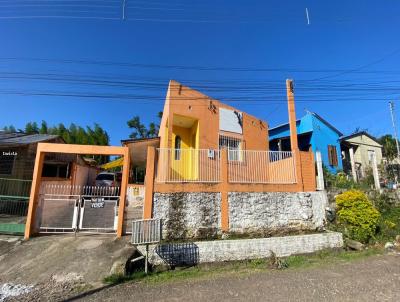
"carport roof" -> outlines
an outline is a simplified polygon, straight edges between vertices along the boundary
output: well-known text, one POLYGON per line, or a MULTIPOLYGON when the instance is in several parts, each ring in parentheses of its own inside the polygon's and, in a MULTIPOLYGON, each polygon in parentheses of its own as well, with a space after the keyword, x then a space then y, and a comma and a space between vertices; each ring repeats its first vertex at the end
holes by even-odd
POLYGON ((146 165, 147 157, 147 147, 150 146, 157 148, 159 148, 160 142, 160 137, 156 137, 154 138, 132 139, 122 140, 121 143, 129 148, 129 152, 131 157, 131 160, 132 164, 140 166, 144 166, 146 165))
POLYGON ((0 131, 0 145, 26 145, 40 142, 47 141, 59 138, 59 136, 57 135, 41 134, 27 134, 22 132, 10 133, 2 131, 0 131))

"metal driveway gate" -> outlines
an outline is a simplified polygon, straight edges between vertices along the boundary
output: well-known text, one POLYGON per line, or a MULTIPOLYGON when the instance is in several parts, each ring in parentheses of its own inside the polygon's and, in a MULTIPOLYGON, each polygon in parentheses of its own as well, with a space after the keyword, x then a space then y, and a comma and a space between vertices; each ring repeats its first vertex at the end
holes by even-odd
POLYGON ((46 185, 40 193, 39 204, 37 211, 37 227, 40 233, 63 233, 68 232, 109 233, 116 233, 117 228, 120 187, 114 187, 75 186, 68 185, 46 185))

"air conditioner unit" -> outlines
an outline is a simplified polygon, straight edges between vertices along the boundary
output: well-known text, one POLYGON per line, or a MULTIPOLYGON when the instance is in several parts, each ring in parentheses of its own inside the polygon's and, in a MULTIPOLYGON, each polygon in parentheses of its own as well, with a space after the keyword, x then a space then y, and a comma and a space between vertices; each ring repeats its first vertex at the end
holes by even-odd
POLYGON ((208 158, 212 158, 212 160, 215 156, 215 150, 209 149, 208 150, 208 158))

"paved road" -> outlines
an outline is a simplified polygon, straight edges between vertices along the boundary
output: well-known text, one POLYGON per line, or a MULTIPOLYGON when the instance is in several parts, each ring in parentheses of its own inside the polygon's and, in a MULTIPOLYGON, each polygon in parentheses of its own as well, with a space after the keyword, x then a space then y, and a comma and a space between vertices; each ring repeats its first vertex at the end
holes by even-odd
POLYGON ((400 301, 400 256, 386 255, 371 257, 356 261, 331 265, 324 265, 319 267, 257 273, 244 276, 224 276, 209 280, 201 280, 179 281, 155 285, 149 285, 141 282, 124 284, 103 290, 81 300, 86 301, 216 301, 220 302, 225 301, 400 301))

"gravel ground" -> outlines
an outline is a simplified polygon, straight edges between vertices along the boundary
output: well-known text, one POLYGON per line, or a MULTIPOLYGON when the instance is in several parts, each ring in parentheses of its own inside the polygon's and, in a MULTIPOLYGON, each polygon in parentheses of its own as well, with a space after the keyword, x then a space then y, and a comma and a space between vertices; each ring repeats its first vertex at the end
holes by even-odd
POLYGON ((400 301, 400 255, 385 255, 383 256, 375 256, 356 261, 336 264, 329 264, 311 268, 293 269, 281 271, 269 271, 238 276, 227 275, 205 280, 172 281, 160 284, 147 284, 143 282, 135 282, 123 284, 109 288, 76 300, 85 301, 192 301, 289 301, 400 301))

